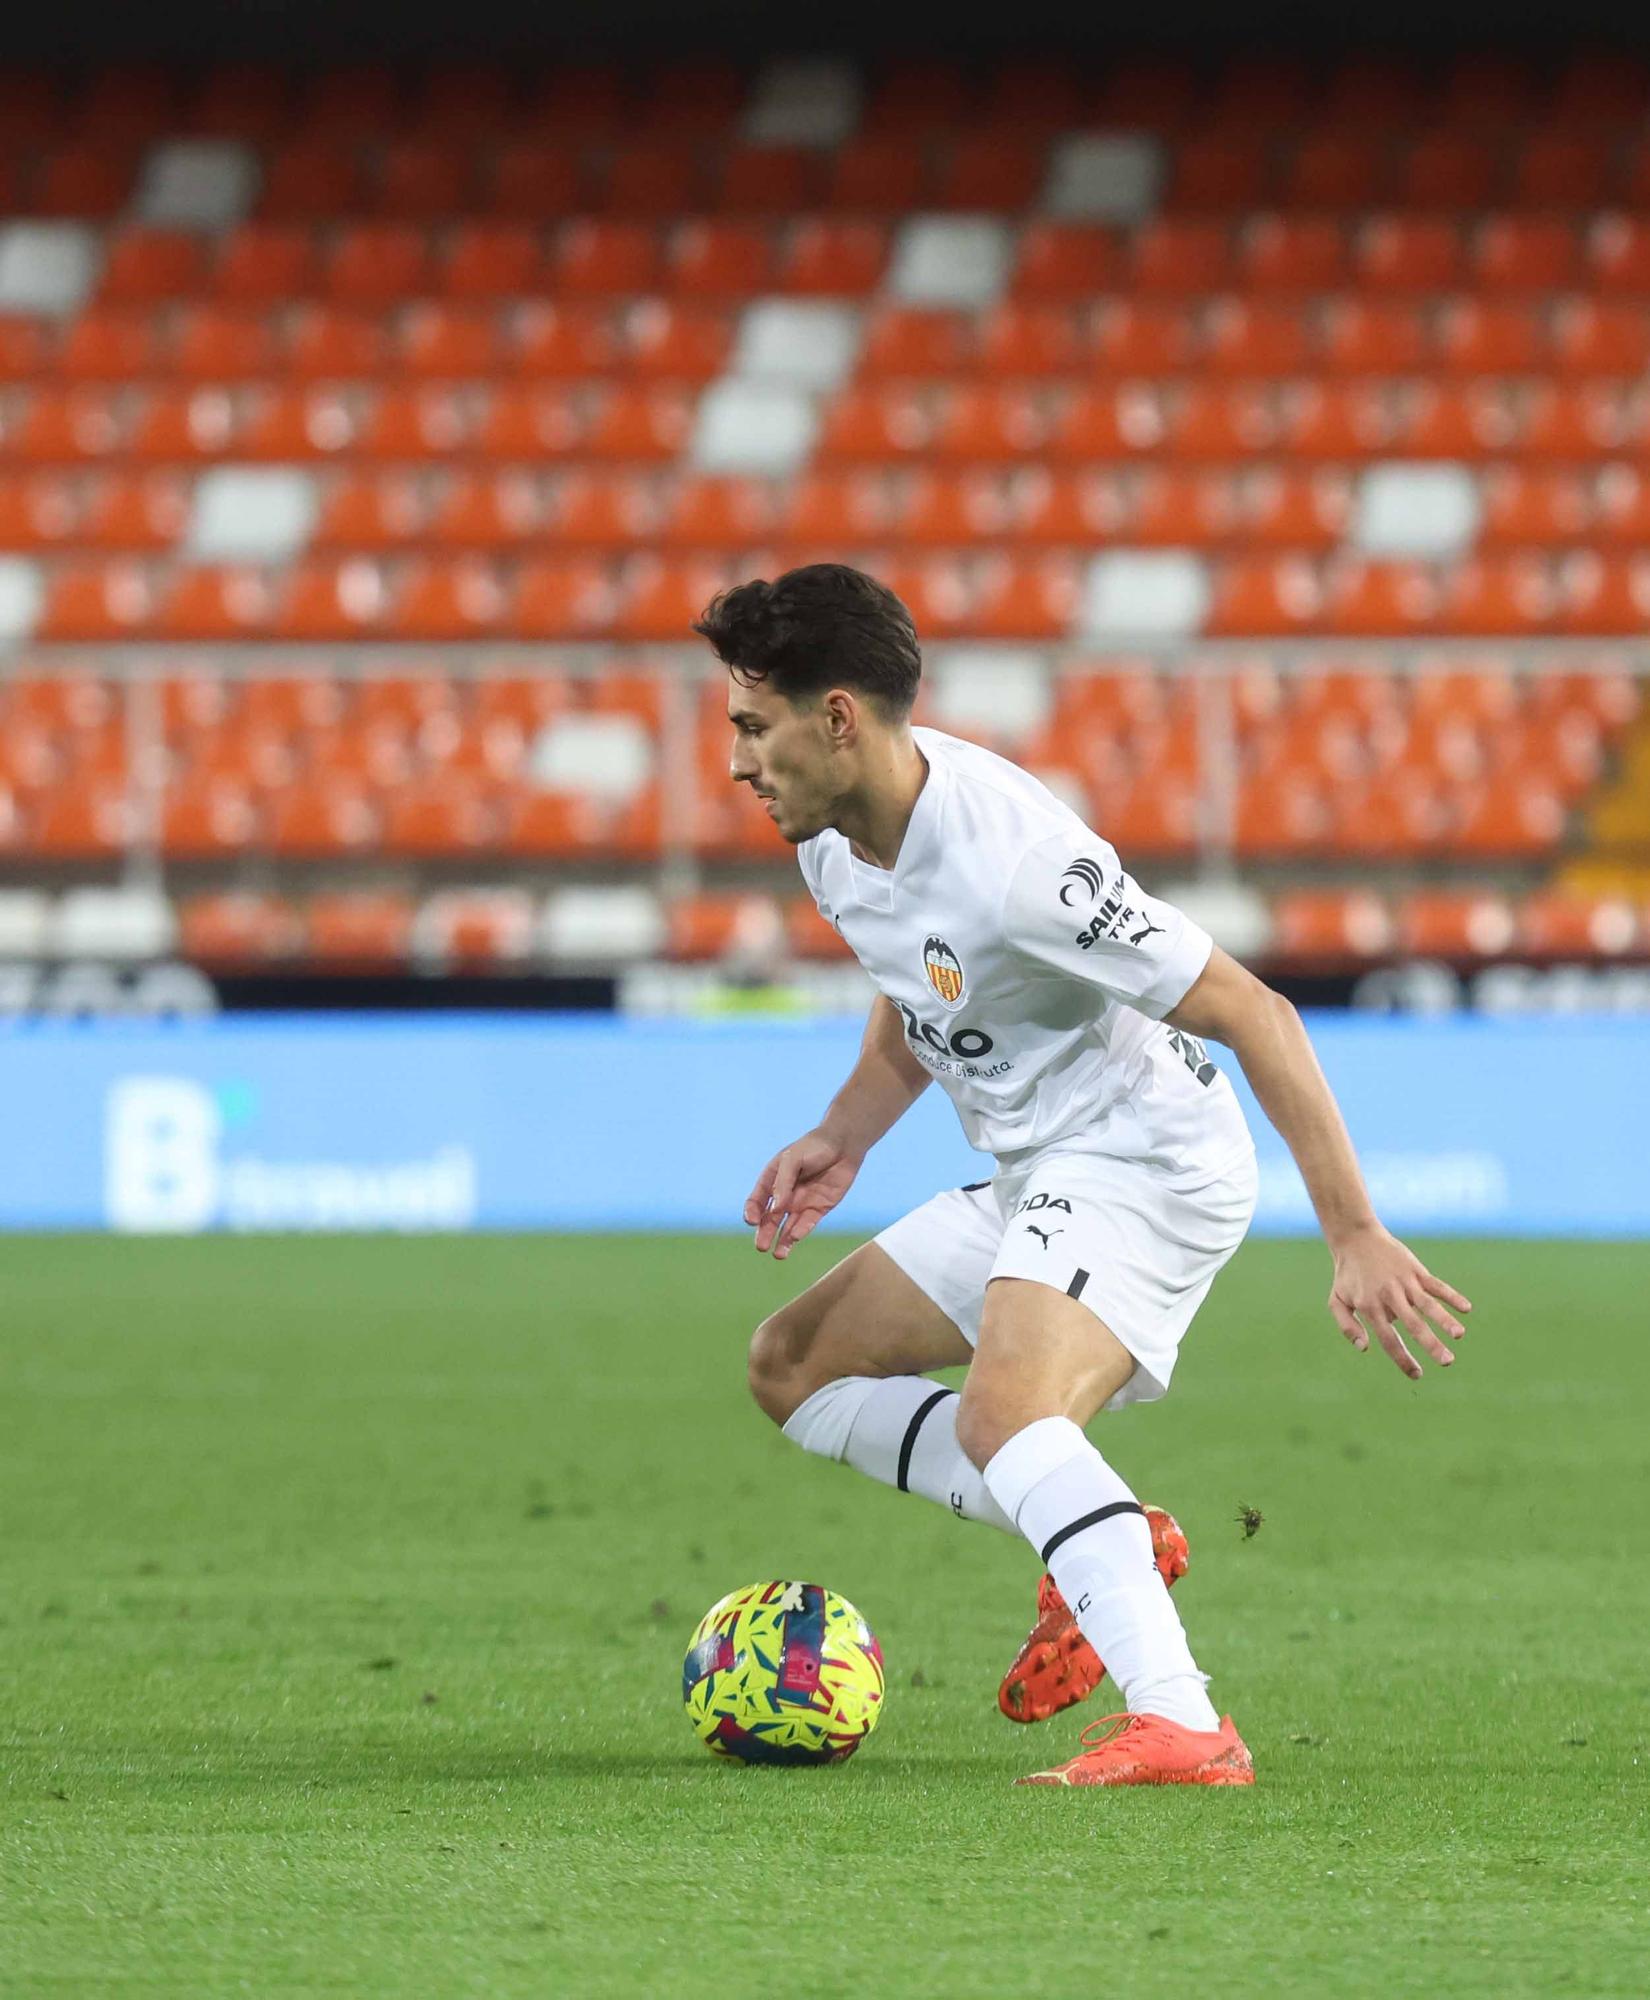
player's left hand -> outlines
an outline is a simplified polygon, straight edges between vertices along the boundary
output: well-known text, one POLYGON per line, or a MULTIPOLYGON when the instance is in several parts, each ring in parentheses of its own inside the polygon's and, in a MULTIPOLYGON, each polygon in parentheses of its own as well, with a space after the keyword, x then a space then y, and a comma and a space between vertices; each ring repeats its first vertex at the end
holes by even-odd
POLYGON ((1407 1335, 1442 1367, 1451 1365, 1455 1356, 1440 1334, 1458 1342, 1466 1329, 1455 1315, 1471 1313, 1471 1303, 1448 1283, 1430 1273, 1412 1251, 1376 1222, 1333 1247, 1334 1278, 1328 1302, 1330 1310, 1347 1339, 1361 1352, 1367 1349, 1372 1334, 1403 1373, 1418 1381, 1424 1371, 1403 1337, 1407 1335))

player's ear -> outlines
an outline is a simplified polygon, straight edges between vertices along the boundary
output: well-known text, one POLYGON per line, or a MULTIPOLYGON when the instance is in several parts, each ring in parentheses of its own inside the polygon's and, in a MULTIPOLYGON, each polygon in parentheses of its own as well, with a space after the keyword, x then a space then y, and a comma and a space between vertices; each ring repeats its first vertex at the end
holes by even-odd
POLYGON ((858 703, 851 691, 834 688, 825 695, 823 704, 828 735, 834 747, 847 747, 856 740, 859 727, 858 703))

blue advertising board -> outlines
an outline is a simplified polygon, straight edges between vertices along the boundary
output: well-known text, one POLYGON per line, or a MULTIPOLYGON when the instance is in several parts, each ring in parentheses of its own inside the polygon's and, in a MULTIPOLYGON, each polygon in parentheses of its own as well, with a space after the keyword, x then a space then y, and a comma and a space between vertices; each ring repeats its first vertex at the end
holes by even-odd
MULTIPOLYGON (((854 1060, 857 1021, 640 1022, 584 1016, 234 1016, 163 1023, 30 1023, 0 1034, 0 1227, 186 1233, 203 1230, 739 1228, 743 1198, 768 1155, 812 1124, 854 1060)), ((1618 1236, 1650 1234, 1650 1022, 1628 1018, 1397 1019, 1319 1014, 1309 1023, 1386 1220, 1408 1231, 1618 1236)), ((965 1144, 948 1102, 931 1090, 874 1153, 834 1222, 856 1232, 879 1226, 940 1188, 983 1177, 988 1168, 965 1144)), ((1313 1227, 1304 1192, 1283 1146, 1243 1091, 1262 1166, 1258 1231, 1286 1235, 1313 1227)))

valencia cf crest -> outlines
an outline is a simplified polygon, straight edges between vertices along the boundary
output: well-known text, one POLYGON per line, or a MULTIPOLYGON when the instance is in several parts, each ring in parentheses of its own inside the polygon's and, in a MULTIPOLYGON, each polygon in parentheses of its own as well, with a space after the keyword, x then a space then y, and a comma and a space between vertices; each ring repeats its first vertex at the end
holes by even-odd
POLYGON ((924 968, 929 984, 947 1008, 954 1009, 961 1005, 964 994, 964 973, 957 956, 941 937, 929 936, 924 945, 924 968))

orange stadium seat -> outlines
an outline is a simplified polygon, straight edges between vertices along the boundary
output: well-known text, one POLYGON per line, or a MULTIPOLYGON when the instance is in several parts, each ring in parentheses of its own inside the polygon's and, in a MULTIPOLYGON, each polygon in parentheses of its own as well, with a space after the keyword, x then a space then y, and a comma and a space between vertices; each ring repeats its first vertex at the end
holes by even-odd
POLYGON ((1324 852, 1387 861, 1410 860, 1442 850, 1448 834, 1449 816, 1445 798, 1434 775, 1417 771, 1408 771, 1330 790, 1331 823, 1323 842, 1324 852))
POLYGON ((607 214, 643 218, 666 218, 703 211, 709 196, 708 158, 704 147, 694 138, 675 140, 632 140, 612 155, 601 205, 607 214))
POLYGON ((1146 469, 1134 483, 1121 533, 1131 542, 1154 546, 1206 547, 1222 542, 1231 534, 1236 520, 1237 496, 1234 477, 1223 471, 1155 466, 1146 469))
POLYGON ((153 573, 147 566, 127 559, 110 562, 75 561, 57 565, 48 577, 45 607, 37 634, 41 639, 69 641, 118 641, 140 636, 149 626, 154 614, 156 595, 153 573))
POLYGON ((1040 468, 1018 479, 1012 502, 1014 539, 1028 543, 1078 546, 1097 543, 1128 532, 1129 497, 1123 474, 1053 471, 1040 468))
POLYGON ((373 552, 402 548, 422 532, 429 516, 428 492, 419 478, 403 473, 345 471, 329 479, 321 490, 319 515, 312 538, 313 546, 373 552))
POLYGON ((72 546, 87 538, 85 519, 87 512, 84 483, 75 475, 56 472, 0 475, 0 548, 37 552, 72 546))
POLYGON ((392 594, 389 575, 379 563, 369 557, 352 556, 336 561, 323 558, 308 558, 294 567, 278 615, 279 634, 285 638, 323 641, 366 638, 382 626, 392 594))
POLYGON ((457 557, 436 557, 416 561, 407 568, 388 611, 386 630, 393 636, 422 641, 469 639, 496 635, 504 630, 508 619, 510 578, 482 556, 468 555, 457 557))
POLYGON ((274 895, 241 891, 190 896, 179 904, 179 933, 182 955, 191 962, 215 968, 234 970, 288 960, 299 956, 305 945, 305 928, 297 908, 286 898, 274 895))
POLYGON ((807 217, 798 219, 783 239, 774 285, 780 291, 813 295, 858 298, 870 295, 881 278, 890 252, 887 227, 870 221, 807 217))
POLYGON ((533 475, 515 470, 467 471, 454 474, 433 498, 426 526, 432 539, 445 545, 483 549, 521 545, 545 531, 548 518, 542 485, 533 475))
POLYGON ((421 301, 406 308, 394 330, 394 364, 412 375, 435 378, 455 378, 491 374, 503 364, 504 341, 496 318, 486 310, 421 301))
POLYGON ((1148 387, 1134 383, 1120 388, 1085 388, 1077 390, 1055 410, 1049 448, 1050 456, 1068 461, 1110 462, 1138 458, 1161 447, 1166 433, 1163 399, 1148 387))
POLYGON ((1272 949, 1277 956, 1318 963, 1337 964, 1378 955, 1389 947, 1393 930, 1391 915, 1382 898, 1367 890, 1293 890, 1277 898, 1272 907, 1273 932, 1272 949))
POLYGON ((1125 264, 1121 238, 1113 231, 1098 225, 1031 221, 1020 232, 1019 251, 1010 286, 1013 296, 1026 299, 1081 302, 1096 294, 1117 288, 1124 278, 1125 264))
POLYGON ((975 329, 971 316, 962 312, 922 308, 885 307, 874 313, 865 330, 859 368, 862 377, 944 377, 967 369, 974 359, 975 329))
POLYGON ((448 297, 488 299, 530 295, 542 289, 546 281, 547 246, 538 229, 517 223, 467 222, 452 229, 439 249, 434 284, 437 290, 448 297))
POLYGON ((1056 377, 1078 372, 1084 360, 1084 333, 1075 314, 1068 308, 1023 304, 1011 301, 984 313, 977 328, 978 362, 983 370, 1004 377, 1056 377))
POLYGON ((616 295, 639 294, 658 289, 662 279, 662 245, 657 231, 643 224, 600 220, 580 220, 567 224, 558 234, 555 247, 552 282, 555 291, 586 295, 616 295))
POLYGON ((1541 545, 1572 542, 1591 532, 1595 510, 1587 482, 1571 469, 1502 464, 1487 467, 1479 483, 1484 508, 1480 539, 1491 545, 1541 545))
POLYGON ((968 628, 986 638, 1058 640, 1071 631, 1081 595, 1077 564, 1060 556, 1011 557, 998 555, 988 559, 978 572, 974 601, 968 616, 968 628))
POLYGON ((1617 149, 1610 140, 1563 128, 1533 131, 1524 141, 1515 157, 1512 190, 1514 202, 1520 207, 1577 210, 1598 209, 1609 205, 1619 183, 1617 149))
POLYGON ((501 851, 519 858, 555 858, 593 853, 602 847, 607 831, 605 818, 594 801, 564 793, 525 790, 511 793, 503 803, 498 845, 501 851))
POLYGON ((1323 589, 1315 564, 1297 555, 1274 557, 1239 556, 1225 560, 1216 568, 1212 603, 1205 629, 1211 636, 1241 637, 1302 632, 1315 628, 1323 609, 1323 589))
POLYGON ((60 861, 108 860, 127 846, 132 820, 125 776, 118 774, 98 777, 82 776, 47 793, 35 806, 28 834, 29 848, 38 855, 60 861))
POLYGON ((101 304, 135 306, 194 296, 203 288, 208 261, 209 239, 192 232, 133 226, 110 233, 96 296, 101 304))
POLYGON ((1171 209, 1191 212, 1234 213, 1265 207, 1272 191, 1275 169, 1271 144, 1254 134, 1216 133, 1190 136, 1174 149, 1171 177, 1165 203, 1171 209))
POLYGON ((1273 377, 1302 373, 1312 367, 1315 345, 1312 329, 1305 315, 1297 308, 1230 298, 1215 302, 1209 313, 1204 328, 1203 367, 1216 375, 1273 377))
POLYGON ((1239 236, 1239 274, 1243 285, 1252 291, 1295 294, 1330 291, 1346 281, 1350 259, 1350 242, 1346 225, 1334 218, 1264 214, 1251 218, 1239 236))
POLYGON ((584 639, 603 636, 611 630, 616 604, 616 589, 605 564, 593 558, 546 558, 523 562, 518 573, 512 623, 516 636, 523 639, 584 639))
POLYGON ((1352 515, 1353 497, 1349 476, 1339 471, 1298 469, 1285 466, 1268 466, 1250 475, 1238 499, 1242 539, 1259 547, 1329 549, 1344 539, 1352 515))
POLYGON ((1293 207, 1309 210, 1345 210, 1370 208, 1378 204, 1387 193, 1389 154, 1382 140, 1357 130, 1308 131, 1284 170, 1282 180, 1283 199, 1293 207))
POLYGON ((177 570, 167 578, 153 622, 156 630, 170 638, 193 640, 248 640, 268 636, 276 628, 277 592, 269 572, 249 567, 208 567, 177 570))
POLYGON ((1105 303, 1093 317, 1094 364, 1113 376, 1157 377, 1190 369, 1199 350, 1200 338, 1194 310, 1183 303, 1116 301, 1105 303))
POLYGON ((935 173, 932 197, 937 208, 981 212, 1000 210, 1018 211, 1033 206, 1043 185, 1047 169, 1047 147, 1045 141, 998 130, 960 136, 946 149, 935 173))
POLYGON ((817 154, 809 148, 765 145, 734 145, 726 152, 714 177, 713 208, 726 215, 784 217, 813 208, 821 176, 821 163, 817 154))
POLYGON ((1623 898, 1586 896, 1560 890, 1539 891, 1524 898, 1517 909, 1517 937, 1521 950, 1541 958, 1587 958, 1603 953, 1614 955, 1633 949, 1642 938, 1642 921, 1627 901, 1623 898))
POLYGON ((398 75, 385 68, 366 64, 355 67, 324 69, 313 76, 301 93, 296 122, 300 129, 327 134, 387 133, 402 128, 407 109, 398 75))
POLYGON ((374 376, 387 366, 390 349, 390 330, 381 314, 326 304, 304 304, 287 318, 282 356, 285 371, 300 378, 337 379, 374 376))
POLYGON ((329 295, 338 302, 371 308, 392 304, 429 288, 432 274, 428 243, 424 232, 410 225, 362 222, 339 231, 324 265, 323 285, 329 295))
POLYGON ((1597 218, 1584 238, 1589 288, 1605 295, 1641 299, 1650 298, 1650 221, 1616 212, 1597 218))
POLYGON ((823 918, 810 897, 794 897, 785 906, 784 918, 786 939, 792 954, 805 961, 835 960, 852 958, 852 950, 836 929, 823 918))
POLYGON ((775 261, 773 232, 759 224, 719 220, 694 220, 680 223, 667 232, 664 283, 670 289, 699 298, 743 299, 768 290, 775 261))
POLYGON ((411 858, 458 856, 491 846, 498 819, 485 790, 474 782, 439 773, 395 788, 386 802, 380 839, 385 853, 411 858))
POLYGON ((1554 315, 1552 353, 1556 370, 1579 375, 1634 377, 1650 366, 1650 312, 1643 306, 1575 297, 1561 302, 1554 315))
POLYGON ((169 782, 162 805, 161 848, 169 858, 188 860, 212 859, 239 852, 253 843, 259 831, 260 817, 258 801, 249 789, 223 777, 214 777, 198 780, 186 777, 169 782))
POLYGON ((473 209, 474 158, 468 145, 451 139, 411 139, 392 142, 377 157, 371 179, 368 207, 376 215, 400 221, 436 222, 473 209))
POLYGON ((483 172, 480 201, 482 212, 505 221, 530 224, 579 212, 589 189, 580 154, 565 143, 516 140, 501 146, 483 172))
POLYGON ((114 217, 127 203, 136 174, 136 150, 124 142, 104 139, 100 143, 62 145, 38 160, 28 198, 29 212, 42 217, 99 220, 114 217))
POLYGON ((1445 128, 1425 133, 1411 142, 1399 159, 1394 196, 1400 205, 1417 210, 1460 210, 1484 208, 1494 197, 1503 179, 1503 159, 1499 148, 1474 134, 1445 128))
POLYGON ((1325 786, 1313 771, 1283 769, 1251 773, 1240 782, 1233 828, 1233 844, 1239 856, 1272 859, 1297 857, 1318 851, 1330 820, 1325 786))
POLYGON ((1131 287, 1147 293, 1204 294, 1226 290, 1233 278, 1233 243, 1229 232, 1223 223, 1199 218, 1166 217, 1143 225, 1134 234, 1128 277, 1131 287))
POLYGON ((282 222, 321 222, 343 215, 362 212, 368 204, 365 163, 357 141, 307 136, 278 147, 266 159, 259 209, 262 218, 282 222))
POLYGON ((1515 934, 1515 919, 1507 899, 1487 891, 1418 891, 1405 898, 1398 911, 1399 944, 1405 954, 1459 960, 1498 955, 1509 947, 1515 934))
POLYGON ((459 387, 426 385, 415 388, 384 390, 364 404, 354 450, 361 456, 390 460, 413 460, 442 457, 467 448, 473 438, 482 413, 474 397, 459 387))
POLYGON ((318 288, 320 271, 319 244, 315 233, 301 227, 254 223, 235 228, 225 236, 210 277, 210 288, 216 299, 244 304, 276 304, 311 293, 318 288))
POLYGON ((633 371, 649 380, 704 383, 723 372, 734 341, 734 321, 726 310, 685 305, 665 300, 650 300, 634 304, 623 317, 626 340, 625 360, 633 371))
POLYGON ((848 139, 828 158, 822 204, 827 210, 866 217, 908 212, 925 206, 929 180, 927 154, 906 137, 872 132, 848 139))
POLYGON ((688 476, 677 481, 663 494, 663 511, 654 530, 662 546, 681 548, 734 548, 751 546, 763 540, 771 528, 774 512, 774 491, 759 480, 708 476, 688 476))
POLYGON ((618 327, 610 309, 579 303, 567 306, 536 301, 522 307, 513 317, 508 362, 517 372, 535 378, 551 377, 573 379, 612 372, 622 364, 618 327))
POLYGON ((1546 361, 1546 333, 1541 315, 1531 307, 1471 299, 1452 300, 1438 316, 1431 358, 1433 366, 1452 373, 1475 375, 1510 375, 1541 371, 1546 361))
POLYGON ((283 857, 325 859, 361 852, 376 842, 382 818, 366 787, 346 779, 327 777, 318 779, 301 778, 276 793, 271 800, 263 836, 274 853, 283 857))
POLYGON ((1488 218, 1477 229, 1472 245, 1471 274, 1476 284, 1488 290, 1547 293, 1564 289, 1579 280, 1582 260, 1580 235, 1576 225, 1567 219, 1501 215, 1488 218))
POLYGON ((1429 354, 1430 342, 1427 318, 1421 306, 1410 302, 1391 302, 1350 297, 1330 299, 1324 308, 1318 357, 1319 367, 1334 374, 1370 376, 1397 375, 1420 369, 1429 354))
POLYGON ((547 130, 614 139, 623 135, 635 112, 628 76, 615 64, 587 62, 558 65, 543 82, 533 87, 524 108, 530 119, 542 121, 547 130))
POLYGON ((1037 450, 1048 433, 1049 415, 1043 398, 1011 384, 999 386, 961 386, 942 391, 934 410, 934 425, 928 446, 938 457, 955 461, 1015 461, 1037 450))
POLYGON ((852 459, 877 461, 912 456, 928 447, 934 431, 934 407, 929 397, 902 389, 848 389, 826 405, 817 450, 820 459, 852 459))
POLYGON ((174 324, 171 361, 174 372, 185 381, 230 382, 257 378, 274 373, 278 366, 278 346, 271 318, 261 314, 206 304, 190 306, 179 313, 174 324))
POLYGON ((1444 218, 1386 215, 1371 218, 1355 235, 1353 249, 1355 281, 1376 293, 1392 291, 1432 292, 1459 289, 1466 277, 1466 249, 1460 226, 1444 218))
POLYGON ((85 387, 67 390, 43 386, 32 391, 9 411, 6 442, 9 452, 21 464, 74 464, 106 459, 117 453, 130 431, 138 408, 132 398, 109 386, 85 387))
POLYGON ((306 909, 307 955, 324 964, 363 970, 400 967, 409 956, 414 912, 413 898, 393 892, 351 892, 319 894, 311 898, 306 909))
POLYGON ((227 64, 210 69, 202 78, 189 106, 188 119, 193 128, 205 134, 268 142, 286 128, 290 119, 289 84, 285 74, 253 64, 227 64))

